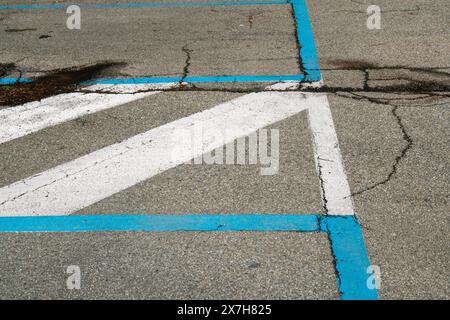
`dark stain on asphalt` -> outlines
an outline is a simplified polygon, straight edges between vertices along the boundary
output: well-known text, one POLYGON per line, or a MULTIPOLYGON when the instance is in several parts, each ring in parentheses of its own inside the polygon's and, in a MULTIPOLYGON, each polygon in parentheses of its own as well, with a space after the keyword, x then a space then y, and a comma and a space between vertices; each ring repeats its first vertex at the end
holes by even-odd
POLYGON ((0 63, 0 77, 2 77, 6 75, 11 71, 15 69, 15 65, 12 63, 0 63))
POLYGON ((251 29, 253 25, 254 15, 252 14, 251 13, 248 17, 249 28, 251 29))
MULTIPOLYGON (((373 63, 361 60, 331 60, 328 62, 338 68, 321 69, 325 71, 350 71, 355 70, 364 73, 363 87, 362 91, 369 92, 392 93, 402 93, 417 94, 433 92, 450 92, 450 74, 446 72, 435 69, 414 67, 396 66, 380 66, 373 63), (384 71, 387 76, 382 78, 377 78, 371 77, 371 73, 377 71, 384 71), (371 85, 370 83, 375 81, 380 82, 386 81, 386 84, 371 85)), ((357 88, 330 87, 324 86, 320 90, 329 90, 333 92, 341 91, 357 91, 357 88)))
MULTIPOLYGON (((18 82, 11 85, 0 85, 0 105, 13 106, 23 104, 29 102, 36 101, 59 94, 72 92, 76 90, 77 86, 81 83, 93 79, 103 71, 109 68, 123 65, 123 63, 106 62, 102 62, 96 64, 73 68, 55 70, 43 76, 38 77, 27 83, 18 82)), ((0 73, 3 69, 15 69, 14 65, 8 65, 4 66, 0 65, 0 73)))
POLYGON ((409 133, 399 112, 402 101, 409 105, 414 102, 418 102, 422 104, 427 100, 434 105, 440 100, 447 101, 450 96, 450 73, 441 70, 448 69, 447 67, 441 68, 425 68, 398 66, 380 66, 376 64, 360 60, 332 60, 328 62, 335 68, 323 69, 330 71, 349 71, 354 70, 362 72, 364 76, 363 79, 362 88, 342 87, 323 87, 318 90, 325 92, 332 93, 338 96, 351 99, 368 101, 375 104, 390 106, 392 115, 401 133, 404 144, 393 161, 391 167, 384 177, 373 183, 365 186, 359 190, 352 193, 351 196, 357 196, 389 183, 398 173, 398 169, 403 159, 405 159, 415 144, 412 137, 409 133))
POLYGON ((49 35, 41 35, 40 37, 39 35, 39 39, 44 39, 52 37, 49 35))
POLYGON ((16 33, 30 31, 35 31, 38 29, 34 28, 25 28, 23 29, 6 29, 5 32, 10 33, 16 33))
POLYGON ((248 267, 248 268, 252 269, 261 267, 261 263, 257 262, 253 262, 249 264, 248 267))

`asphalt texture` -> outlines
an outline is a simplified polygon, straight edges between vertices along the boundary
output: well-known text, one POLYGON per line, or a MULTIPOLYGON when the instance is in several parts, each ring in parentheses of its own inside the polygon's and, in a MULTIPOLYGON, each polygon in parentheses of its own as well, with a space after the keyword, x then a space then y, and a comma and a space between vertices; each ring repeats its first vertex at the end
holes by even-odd
MULTIPOLYGON (((450 59, 450 2, 443 0, 376 1, 382 10, 381 30, 368 30, 366 8, 372 2, 309 0, 308 7, 325 85, 318 91, 327 93, 353 198, 355 212, 362 226, 369 259, 381 269, 380 299, 449 299, 449 179, 450 59)), ((337 299, 339 295, 330 247, 325 233, 273 232, 169 232, 165 233, 123 232, 89 233, 53 233, 0 234, 0 298, 161 299, 337 299), (70 265, 81 266, 82 289, 68 291, 66 267, 70 265)), ((67 14, 62 10, 0 10, 0 64, 14 64, 7 77, 29 77, 48 74, 56 70, 110 61, 124 64, 103 70, 98 77, 110 77, 297 74, 301 71, 290 5, 235 6, 234 7, 107 9, 82 9, 82 30, 68 30, 65 25, 67 14)), ((280 171, 274 176, 260 176, 258 165, 180 165, 79 211, 74 214, 237 213, 261 213, 324 214, 320 182, 315 170, 312 141, 306 113, 303 112, 267 127, 280 130, 280 171)), ((0 145, 0 183, 2 187, 164 124, 199 112, 248 93, 269 84, 197 84, 182 92, 165 92, 54 126, 0 145)), ((3 1, 2 5, 24 4, 20 1, 3 1)), ((106 0, 95 3, 113 3, 106 0)))

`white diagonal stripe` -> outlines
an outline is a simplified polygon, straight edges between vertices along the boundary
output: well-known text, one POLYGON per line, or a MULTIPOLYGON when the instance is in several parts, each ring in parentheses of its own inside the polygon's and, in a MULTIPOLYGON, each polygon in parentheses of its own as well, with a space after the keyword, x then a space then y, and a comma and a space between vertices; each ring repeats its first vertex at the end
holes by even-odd
POLYGON ((207 134, 203 135, 202 148, 193 150, 193 146, 174 142, 172 134, 177 130, 201 124, 205 132, 213 132, 217 130, 226 131, 227 135, 223 145, 240 137, 245 136, 261 128, 284 119, 300 112, 309 107, 314 108, 323 103, 326 97, 319 95, 305 94, 297 92, 260 92, 246 95, 193 115, 175 121, 130 138, 122 142, 104 148, 31 177, 25 179, 0 189, 0 216, 51 215, 67 215, 90 205, 134 185, 155 175, 178 165, 202 154, 214 150, 219 145, 206 143, 212 139, 207 134), (170 155, 172 148, 189 150, 180 153, 177 158, 170 155))
POLYGON ((0 143, 6 142, 67 121, 89 114, 131 102, 159 92, 157 91, 139 92, 139 91, 163 89, 167 89, 175 84, 167 84, 132 85, 120 86, 92 86, 84 89, 90 91, 106 90, 110 91, 119 92, 118 94, 102 93, 84 93, 78 92, 62 94, 44 99, 40 101, 32 102, 17 106, 7 108, 0 110, 0 143))

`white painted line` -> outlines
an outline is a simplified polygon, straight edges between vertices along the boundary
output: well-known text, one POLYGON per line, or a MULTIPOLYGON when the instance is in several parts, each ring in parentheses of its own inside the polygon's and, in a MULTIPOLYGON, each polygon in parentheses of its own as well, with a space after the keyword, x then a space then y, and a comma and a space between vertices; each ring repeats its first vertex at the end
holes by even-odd
POLYGON ((0 216, 63 215, 70 214, 132 186, 140 182, 236 139, 250 134, 258 129, 287 118, 309 108, 317 108, 324 103, 324 97, 319 95, 307 95, 296 92, 261 92, 246 95, 193 115, 175 121, 130 138, 122 142, 104 148, 82 157, 58 166, 0 189, 0 216), (190 128, 201 123, 203 130, 203 142, 200 148, 193 148, 191 143, 183 144, 183 141, 174 141, 173 133, 177 130, 190 128), (227 135, 225 140, 216 143, 213 135, 217 130, 226 131, 227 135), (175 148, 184 151, 174 156, 171 151, 175 148))
POLYGON ((158 91, 143 92, 132 94, 126 92, 136 92, 141 90, 169 88, 175 84, 153 84, 148 85, 102 86, 96 85, 84 89, 90 91, 101 90, 118 92, 122 94, 98 93, 82 93, 78 92, 58 95, 38 101, 7 108, 0 110, 0 143, 3 143, 70 120, 89 114, 117 106, 158 93, 158 91))
POLYGON ((310 128, 312 132, 316 165, 317 171, 321 180, 322 188, 322 195, 326 200, 327 213, 331 215, 354 215, 353 205, 350 194, 351 194, 346 174, 344 168, 338 140, 334 125, 328 100, 326 94, 320 94, 315 98, 321 101, 311 106, 308 111, 310 128))

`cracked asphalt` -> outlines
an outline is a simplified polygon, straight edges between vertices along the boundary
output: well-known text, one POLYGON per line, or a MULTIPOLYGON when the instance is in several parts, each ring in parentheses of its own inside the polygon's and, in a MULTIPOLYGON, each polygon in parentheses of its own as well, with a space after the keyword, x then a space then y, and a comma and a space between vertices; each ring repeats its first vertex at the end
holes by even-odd
MULTIPOLYGON (((380 299, 449 299, 449 187, 450 51, 450 3, 445 0, 364 1, 338 0, 309 0, 308 7, 324 81, 322 87, 298 86, 301 91, 327 93, 357 216, 362 226, 369 259, 381 269, 380 299), (382 30, 368 30, 366 9, 371 3, 381 6, 382 30)), ((339 295, 327 234, 290 232, 242 233, 199 232, 139 233, 127 232, 103 233, 52 233, 0 234, 0 298, 98 298, 337 299, 339 295), (82 273, 82 290, 66 290, 67 265, 79 265, 82 273)), ((109 62, 118 64, 97 70, 88 77, 182 77, 212 75, 252 75, 293 74, 301 71, 292 12, 289 5, 264 6, 83 10, 81 31, 68 30, 65 26, 67 16, 63 10, 43 11, 0 10, 0 77, 43 77, 109 62)), ((280 173, 272 176, 260 176, 258 166, 196 166, 184 164, 164 172, 85 208, 74 214, 223 213, 264 213, 327 214, 326 199, 321 196, 321 183, 315 169, 311 136, 306 113, 303 112, 268 127, 280 130, 280 173)), ((184 86, 73 120, 0 144, 0 183, 2 187, 164 124, 196 113, 251 92, 265 90, 267 83, 198 84, 184 86)), ((69 80, 63 91, 53 83, 44 85, 47 96, 82 89, 69 80)), ((0 109, 13 103, 2 103, 2 97, 10 97, 0 88, 0 109)), ((6 0, 2 5, 23 3, 6 0)), ((95 3, 113 3, 106 0, 95 3)))

